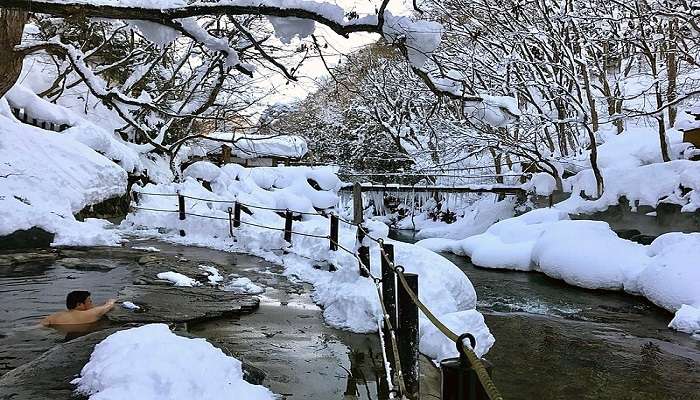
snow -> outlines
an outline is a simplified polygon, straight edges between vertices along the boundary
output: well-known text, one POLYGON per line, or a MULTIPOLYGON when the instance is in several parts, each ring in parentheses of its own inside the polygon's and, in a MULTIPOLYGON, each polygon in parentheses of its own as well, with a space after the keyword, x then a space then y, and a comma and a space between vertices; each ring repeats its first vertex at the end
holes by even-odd
POLYGON ((161 250, 155 247, 151 246, 135 246, 131 248, 135 250, 139 250, 151 252, 160 252, 161 250))
POLYGON ((0 235, 6 235, 15 231, 37 227, 56 234, 54 245, 116 245, 121 241, 117 232, 104 229, 110 224, 106 221, 91 219, 82 222, 76 221, 73 215, 87 206, 124 194, 127 180, 126 172, 116 164, 81 143, 62 135, 25 125, 2 113, 0 117, 0 235))
POLYGON ((693 334, 700 333, 700 308, 690 306, 686 305, 682 305, 680 309, 675 314, 673 320, 669 323, 669 327, 684 333, 693 334))
POLYGON ((592 170, 588 169, 580 172, 566 181, 570 185, 571 197, 559 203, 555 207, 571 213, 588 213, 606 210, 609 206, 618 204, 619 198, 623 196, 627 198, 631 205, 645 205, 656 207, 661 201, 682 205, 682 212, 693 212, 700 209, 700 164, 689 160, 675 160, 670 162, 649 164, 641 166, 606 168, 601 171, 604 179, 605 189, 601 197, 594 200, 588 200, 581 197, 579 193, 583 191, 587 196, 594 196, 596 192, 595 178, 592 170), (686 194, 682 188, 689 189, 686 194))
POLYGON ((297 36, 301 39, 305 38, 313 34, 315 27, 315 22, 312 20, 290 17, 278 17, 268 16, 267 18, 273 26, 275 32, 275 36, 280 39, 281 42, 285 44, 290 44, 293 38, 297 36))
POLYGON ((168 271, 166 272, 162 272, 157 274, 158 279, 166 280, 172 282, 176 286, 184 287, 188 287, 199 286, 200 284, 199 282, 183 274, 172 271, 168 271))
POLYGON ((557 186, 555 178, 551 175, 547 173, 538 173, 533 175, 529 181, 522 188, 530 192, 534 192, 535 194, 543 196, 547 196, 553 193, 557 186))
POLYGON ((224 279, 225 278, 221 275, 216 267, 204 265, 200 265, 199 268, 204 271, 207 272, 208 276, 208 280, 211 285, 217 285, 223 281, 224 279))
MULTIPOLYGON (((475 310, 467 310, 454 313, 444 316, 440 319, 450 330, 458 334, 465 333, 470 333, 476 338, 476 345, 475 352, 478 354, 485 354, 492 346, 495 342, 494 337, 486 330, 475 331, 471 330, 474 326, 484 325, 484 316, 475 310)), ((421 332, 420 347, 422 352, 438 362, 451 357, 455 357, 456 347, 454 342, 447 337, 431 323, 425 321, 420 328, 421 332)))
POLYGON ((78 393, 87 396, 92 400, 121 400, 129 398, 147 400, 187 400, 191 399, 214 400, 225 398, 240 398, 248 400, 271 400, 276 397, 267 388, 247 383, 244 379, 241 361, 227 355, 203 339, 193 339, 177 336, 164 324, 149 324, 114 333, 95 346, 88 363, 83 367, 79 377, 72 381, 78 393))
POLYGON ((138 310, 142 308, 132 302, 128 301, 125 301, 121 304, 123 308, 130 310, 138 310))
POLYGON ((533 210, 520 216, 500 221, 489 228, 486 232, 460 240, 430 239, 422 241, 417 244, 436 251, 450 251, 456 254, 469 256, 474 264, 480 267, 542 272, 548 276, 576 286, 591 289, 622 290, 635 295, 642 295, 659 306, 677 314, 670 326, 674 328, 678 327, 685 332, 700 322, 696 311, 700 304, 700 270, 696 261, 700 255, 700 233, 687 234, 675 232, 659 236, 648 246, 619 238, 604 221, 570 220, 567 213, 555 208, 533 210))
POLYGON ((202 149, 203 154, 220 151, 222 145, 226 145, 232 149, 232 155, 240 158, 247 159, 262 157, 279 157, 297 159, 304 157, 308 151, 308 146, 306 140, 299 136, 291 135, 262 135, 246 134, 238 132, 234 133, 228 132, 215 132, 207 135, 214 140, 208 140, 205 138, 200 139, 193 147, 202 149))
POLYGON ((169 27, 149 21, 135 20, 128 20, 128 23, 134 26, 145 37, 150 41, 154 43, 161 48, 167 46, 179 37, 179 33, 175 30, 169 27))
POLYGON ((228 282, 226 284, 223 288, 223 290, 231 292, 238 294, 259 294, 264 293, 265 289, 255 284, 248 278, 241 277, 239 278, 235 278, 228 282))

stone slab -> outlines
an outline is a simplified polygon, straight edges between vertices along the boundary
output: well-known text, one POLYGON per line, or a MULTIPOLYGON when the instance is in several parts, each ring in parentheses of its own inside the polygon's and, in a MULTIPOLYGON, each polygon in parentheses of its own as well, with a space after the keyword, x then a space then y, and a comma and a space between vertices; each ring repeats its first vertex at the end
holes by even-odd
POLYGON ((211 287, 180 287, 157 285, 136 285, 126 287, 120 291, 118 301, 130 301, 140 306, 142 310, 130 311, 118 306, 106 316, 112 321, 120 323, 147 322, 199 322, 221 317, 249 314, 256 310, 259 305, 259 298, 249 295, 234 294, 211 287))

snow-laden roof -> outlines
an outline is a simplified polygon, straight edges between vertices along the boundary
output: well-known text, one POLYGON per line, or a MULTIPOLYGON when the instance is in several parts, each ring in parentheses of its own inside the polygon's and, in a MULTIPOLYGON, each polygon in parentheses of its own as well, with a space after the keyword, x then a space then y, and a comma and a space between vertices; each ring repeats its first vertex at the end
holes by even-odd
POLYGON ((215 132, 208 135, 213 140, 201 139, 201 146, 205 149, 206 153, 214 152, 220 149, 222 145, 228 145, 232 150, 232 155, 246 159, 262 157, 278 157, 298 159, 303 157, 308 151, 308 146, 306 140, 299 136, 287 135, 257 135, 240 133, 222 132, 215 132))

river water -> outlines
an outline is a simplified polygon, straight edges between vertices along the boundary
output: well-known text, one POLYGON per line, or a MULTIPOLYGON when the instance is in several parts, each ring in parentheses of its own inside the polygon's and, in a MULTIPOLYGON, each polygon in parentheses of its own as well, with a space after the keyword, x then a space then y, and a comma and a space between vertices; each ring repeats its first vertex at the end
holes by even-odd
MULTIPOLYGON (((578 289, 537 273, 501 271, 476 268, 465 258, 444 254, 464 271, 474 285, 479 298, 478 306, 497 341, 487 357, 494 365, 494 380, 506 399, 655 399, 700 399, 700 341, 666 328, 671 315, 643 299, 622 293, 578 289)), ((281 268, 252 257, 197 248, 151 243, 161 248, 163 254, 238 265, 238 273, 267 288, 258 311, 252 315, 191 325, 190 332, 208 339, 267 372, 266 385, 290 399, 341 399, 352 393, 361 399, 377 398, 377 379, 382 371, 376 335, 357 335, 324 326, 321 311, 312 302, 307 285, 280 277, 281 268)), ((61 308, 67 291, 87 288, 98 302, 112 296, 133 279, 129 266, 133 259, 107 256, 91 251, 80 259, 79 267, 63 261, 0 268, 0 376, 71 337, 56 331, 36 327, 40 318, 61 308)), ((437 398, 436 371, 424 362, 422 372, 430 372, 422 383, 428 398, 437 398)), ((413 241, 411 235, 399 234, 398 240, 413 241)))
MULTIPOLYGON (((486 358, 494 364, 494 381, 506 399, 612 399, 621 400, 700 399, 700 340, 666 328, 673 315, 641 298, 618 292, 586 290, 571 286, 538 273, 494 270, 474 267, 466 258, 443 253, 467 275, 475 287, 478 298, 477 309, 483 313, 496 342, 486 358)), ((413 231, 393 233, 397 240, 413 242, 413 231)))

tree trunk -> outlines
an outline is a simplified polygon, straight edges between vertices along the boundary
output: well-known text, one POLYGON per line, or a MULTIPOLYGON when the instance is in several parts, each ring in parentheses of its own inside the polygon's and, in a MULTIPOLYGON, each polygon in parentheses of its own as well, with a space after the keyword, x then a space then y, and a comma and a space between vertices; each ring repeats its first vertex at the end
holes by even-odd
POLYGON ((0 97, 4 96, 7 91, 15 84, 20 75, 24 56, 14 51, 14 47, 22 42, 21 41, 24 26, 27 20, 27 12, 13 9, 0 8, 0 97))
POLYGON ((673 104, 677 97, 677 93, 678 61, 676 56, 677 46, 676 40, 677 24, 677 19, 674 19, 669 23, 667 44, 666 49, 666 59, 668 82, 666 95, 668 104, 670 104, 668 108, 669 126, 673 127, 675 124, 677 116, 677 106, 673 104))

